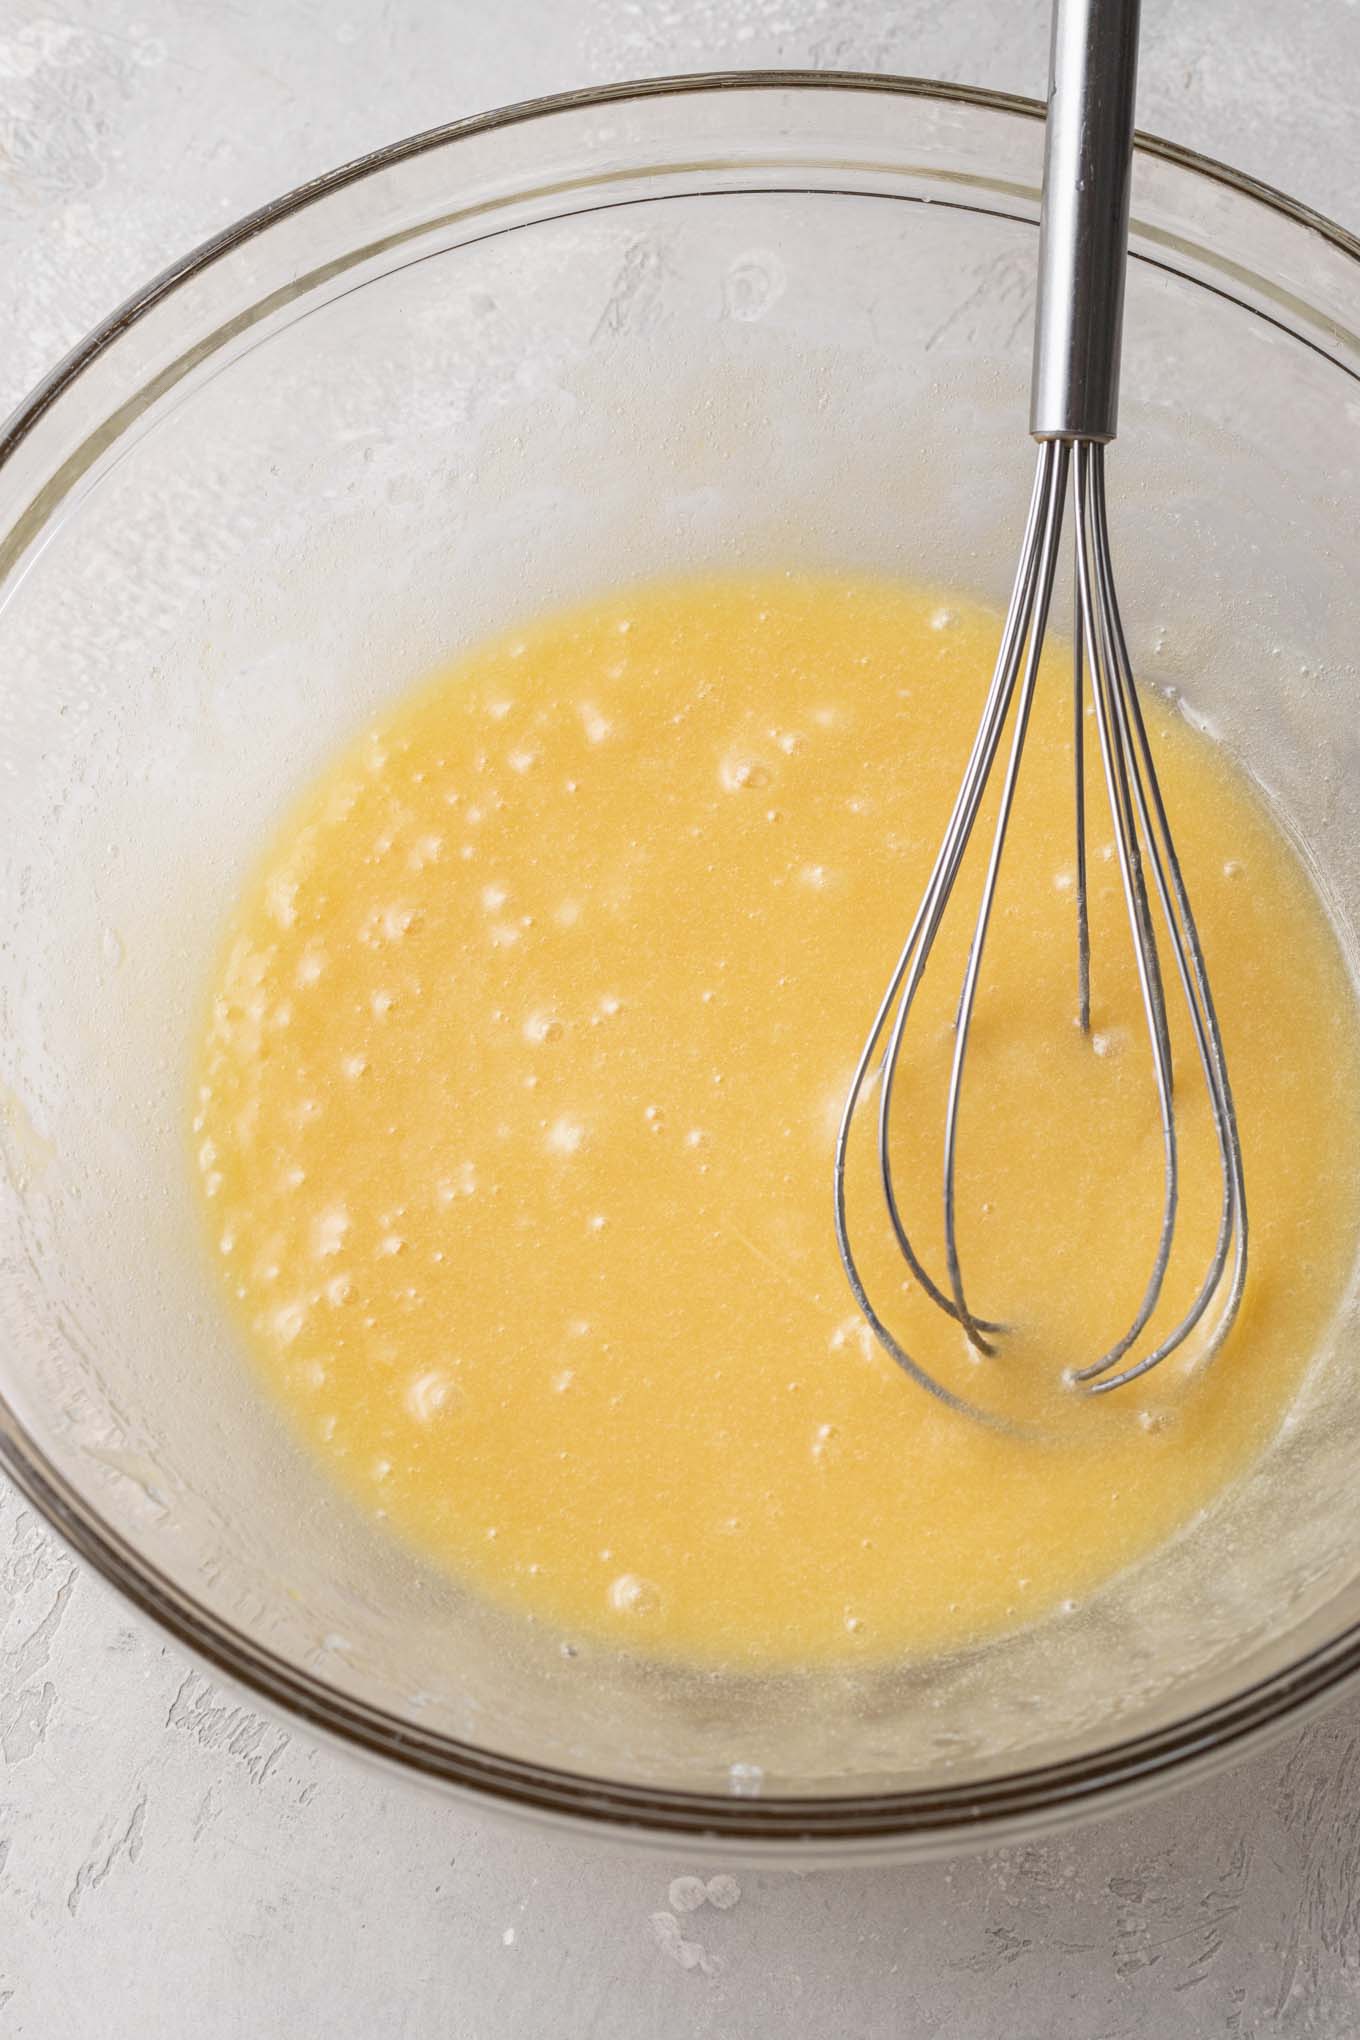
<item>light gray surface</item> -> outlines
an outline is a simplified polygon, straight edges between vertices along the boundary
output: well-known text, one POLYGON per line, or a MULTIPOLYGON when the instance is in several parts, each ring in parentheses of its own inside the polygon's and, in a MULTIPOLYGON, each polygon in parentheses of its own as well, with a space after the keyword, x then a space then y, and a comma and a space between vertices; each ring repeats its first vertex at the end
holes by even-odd
MULTIPOLYGON (((1360 2029, 1360 1702, 1222 1778, 1069 1839, 939 1867, 810 1877, 740 1874, 741 1900, 660 1922, 679 1860, 617 1857, 481 1823, 257 1718, 214 1687, 67 1557, 7 1492, 0 1502, 0 2040, 234 2040, 331 2033, 339 2040, 637 2040, 964 2036, 980 2040, 1114 2040, 1114 2036, 1350 2036, 1360 2029)), ((594 80, 732 65, 814 64, 933 74, 1039 92, 1047 41, 1043 0, 501 0, 349 0, 0 0, 0 406, 6 405, 129 289, 208 232, 301 178, 392 137, 487 105, 594 80)), ((1353 0, 1147 0, 1142 123, 1225 157, 1360 225, 1360 10, 1353 0)))

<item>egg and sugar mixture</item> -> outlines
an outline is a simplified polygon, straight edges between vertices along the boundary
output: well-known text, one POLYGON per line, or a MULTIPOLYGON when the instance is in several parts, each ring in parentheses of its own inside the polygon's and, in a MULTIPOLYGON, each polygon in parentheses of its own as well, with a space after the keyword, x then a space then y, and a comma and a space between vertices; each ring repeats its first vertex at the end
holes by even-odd
MULTIPOLYGON (((1105 1351, 1134 1315, 1155 1249, 1163 1183, 1156 1096, 1095 744, 1087 746, 1093 1010, 1089 1037, 1076 1017, 1070 655, 1055 647, 1042 673, 971 1039, 959 1172, 960 1240, 974 1307, 1017 1328, 984 1360, 911 1283, 886 1225, 869 1136, 851 1145, 848 1203, 872 1291, 909 1349, 953 1388, 1023 1421, 1029 1437, 972 1424, 935 1404, 898 1372, 853 1308, 831 1229, 831 1155, 846 1086, 953 801, 995 655, 997 619, 961 600, 868 580, 778 578, 687 583, 629 593, 492 643, 390 710, 304 796, 269 849, 228 930, 197 1069, 193 1144, 210 1242, 255 1367, 328 1472, 396 1535, 491 1598, 561 1629, 692 1662, 758 1667, 926 1654, 964 1645, 1072 1602, 1162 1543, 1252 1466, 1279 1427, 1344 1291, 1357 1237, 1358 1020, 1340 947, 1299 860, 1230 761, 1154 699, 1144 704, 1213 982, 1243 1136, 1252 1231, 1249 1281, 1239 1323, 1207 1369, 1187 1349, 1142 1381, 1095 1401, 1063 1389, 1062 1372, 1105 1351)), ((964 880, 913 1015, 895 1105, 893 1161, 926 1264, 941 1268, 940 1151, 952 1027, 978 879, 964 880)), ((1183 1311, 1213 1253, 1222 1186, 1207 1103, 1184 1015, 1173 1030, 1183 1185, 1176 1247, 1153 1337, 1183 1311)))

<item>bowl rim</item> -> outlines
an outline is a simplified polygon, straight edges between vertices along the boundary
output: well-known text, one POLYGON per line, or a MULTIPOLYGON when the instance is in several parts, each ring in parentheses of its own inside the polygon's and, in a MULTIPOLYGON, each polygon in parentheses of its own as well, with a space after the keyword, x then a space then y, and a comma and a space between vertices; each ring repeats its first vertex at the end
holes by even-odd
MULTIPOLYGON (((859 1859, 997 1840, 1011 1832, 1105 1810, 1115 1801, 1240 1754, 1312 1711, 1360 1675, 1360 1622, 1226 1698, 1147 1733, 1096 1748, 1081 1757, 940 1787, 816 1796, 739 1796, 622 1782, 511 1757, 429 1730, 345 1693, 258 1643, 194 1599, 110 1526, 53 1464, 0 1396, 0 1465, 18 1490, 70 1547, 138 1609, 221 1676, 329 1738, 423 1780, 439 1782, 490 1808, 672 1845, 689 1836, 747 1852, 859 1859)), ((0 426, 0 471, 73 383, 134 325, 183 284, 279 222, 378 172, 469 137, 565 113, 666 97, 737 92, 859 92, 947 102, 1042 122, 1046 107, 1028 96, 903 75, 788 69, 679 74, 578 89, 522 101, 418 132, 346 162, 248 213, 163 269, 71 348, 0 426)), ((1136 150, 1236 192, 1323 239, 1360 266, 1360 237, 1271 185, 1185 146, 1138 130, 1136 150)))

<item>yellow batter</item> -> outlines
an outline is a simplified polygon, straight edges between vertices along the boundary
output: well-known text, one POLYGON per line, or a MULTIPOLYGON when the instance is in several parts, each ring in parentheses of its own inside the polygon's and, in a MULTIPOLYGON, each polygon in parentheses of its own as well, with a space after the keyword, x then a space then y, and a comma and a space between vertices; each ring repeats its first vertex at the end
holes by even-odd
MULTIPOLYGON (((1296 857, 1220 753, 1154 704, 1148 708, 1217 995, 1243 1131, 1253 1232, 1250 1283, 1237 1331, 1202 1376, 1180 1361, 1096 1404, 1060 1390, 1060 1370, 1104 1350, 1132 1315, 1154 1249, 1162 1179, 1155 1101, 1093 740, 1090 750, 1094 1034, 1076 1030, 1068 658, 1058 648, 1041 687, 975 1027, 962 1137, 960 1228, 974 1306, 1021 1328, 990 1363, 902 1282, 861 1149, 850 1188, 870 1272, 906 1342, 959 1389, 1044 1419, 1048 1443, 1001 1438, 939 1409, 895 1370, 858 1323, 833 1246, 829 1163, 843 1090, 952 800, 996 647, 997 619, 958 600, 871 581, 777 579, 682 584, 628 594, 493 644, 393 711, 301 802, 243 899, 227 941, 199 1070, 194 1140, 212 1241, 258 1366, 328 1470, 395 1530, 495 1598, 557 1625, 653 1653, 752 1665, 922 1654, 1033 1619, 1149 1552, 1249 1468, 1277 1428, 1342 1292, 1357 1236, 1357 1015, 1338 945, 1296 857)), ((901 1081, 899 1160, 907 1209, 938 1268, 941 1092, 970 907, 963 899, 926 988, 901 1081)), ((1185 1174, 1181 1239, 1160 1324, 1189 1300, 1218 1223, 1218 1174, 1192 1049, 1176 1038, 1185 1174)))

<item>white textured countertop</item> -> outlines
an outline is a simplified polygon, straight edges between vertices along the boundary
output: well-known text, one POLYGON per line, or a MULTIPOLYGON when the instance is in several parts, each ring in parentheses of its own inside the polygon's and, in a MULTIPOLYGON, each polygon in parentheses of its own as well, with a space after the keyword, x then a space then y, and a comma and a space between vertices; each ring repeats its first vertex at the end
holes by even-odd
MULTIPOLYGON (((1360 1707, 1355 1702, 1232 1773, 1072 1838, 934 1868, 815 1875, 746 1874, 689 1913, 670 1881, 694 1864, 620 1857, 482 1823, 262 1719, 223 1694, 73 1561, 6 1490, 0 1500, 0 2040, 229 2040, 329 2034, 336 2040, 766 2040, 887 2040, 1099 2040, 1270 2035, 1336 2040, 1360 2031, 1360 1707)), ((233 217, 311 174, 404 133, 488 106, 582 83, 675 71, 769 64, 898 70, 1038 93, 1046 57, 1046 0, 500 0, 0 0, 0 409, 145 276, 233 217)), ((1354 226, 1360 223, 1360 9, 1354 0, 1147 0, 1141 122, 1264 176, 1354 226)))

